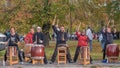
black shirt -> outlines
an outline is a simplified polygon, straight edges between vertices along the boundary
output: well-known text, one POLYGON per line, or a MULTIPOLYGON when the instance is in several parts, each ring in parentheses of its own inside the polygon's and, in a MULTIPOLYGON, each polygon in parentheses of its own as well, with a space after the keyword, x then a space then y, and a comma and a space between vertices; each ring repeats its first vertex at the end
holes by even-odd
POLYGON ((43 42, 44 36, 42 32, 36 32, 33 36, 33 42, 38 42, 35 44, 43 44, 43 42), (42 42, 41 43, 41 41, 42 41, 42 42))
POLYGON ((14 35, 9 34, 11 35, 7 37, 8 45, 8 46, 12 46, 17 45, 18 42, 20 41, 19 36, 16 32, 14 35))
POLYGON ((68 36, 67 32, 64 32, 58 31, 56 27, 54 26, 52 26, 53 29, 57 36, 57 44, 66 44, 67 39, 68 41, 68 36), (64 39, 64 40, 61 39, 65 38, 64 39))

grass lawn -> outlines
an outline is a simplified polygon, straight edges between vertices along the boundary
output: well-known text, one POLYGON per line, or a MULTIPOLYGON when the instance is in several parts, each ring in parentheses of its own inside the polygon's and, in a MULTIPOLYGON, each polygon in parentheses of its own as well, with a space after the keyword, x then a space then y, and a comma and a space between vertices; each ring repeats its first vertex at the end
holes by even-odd
MULTIPOLYGON (((92 58, 95 60, 102 60, 102 50, 100 44, 97 40, 94 40, 93 43, 93 51, 91 53, 92 58)), ((46 55, 48 60, 50 60, 52 55, 54 51, 55 45, 55 41, 51 41, 50 44, 50 46, 47 46, 45 49, 46 55)), ((77 45, 77 41, 69 41, 67 42, 69 46, 72 59, 73 59, 75 51, 77 45)), ((4 57, 3 56, 5 52, 6 51, 0 51, 0 59, 4 57)), ((119 44, 119 48, 120 46, 120 40, 115 40, 114 42, 118 44, 119 44)), ((22 45, 21 47, 23 47, 22 45)))

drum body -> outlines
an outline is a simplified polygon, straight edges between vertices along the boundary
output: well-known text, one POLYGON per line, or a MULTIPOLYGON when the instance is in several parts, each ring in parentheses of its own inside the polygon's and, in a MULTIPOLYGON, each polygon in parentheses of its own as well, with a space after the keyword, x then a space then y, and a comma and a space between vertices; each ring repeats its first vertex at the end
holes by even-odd
POLYGON ((31 57, 34 59, 39 59, 44 58, 44 46, 42 45, 33 45, 31 48, 31 57))
POLYGON ((107 55, 107 57, 119 57, 119 48, 117 44, 108 44, 107 47, 106 51, 107 55))
POLYGON ((33 44, 26 44, 24 47, 24 52, 26 57, 31 57, 31 46, 32 48, 33 44))
POLYGON ((90 59, 90 50, 88 46, 84 46, 80 47, 80 58, 90 59))

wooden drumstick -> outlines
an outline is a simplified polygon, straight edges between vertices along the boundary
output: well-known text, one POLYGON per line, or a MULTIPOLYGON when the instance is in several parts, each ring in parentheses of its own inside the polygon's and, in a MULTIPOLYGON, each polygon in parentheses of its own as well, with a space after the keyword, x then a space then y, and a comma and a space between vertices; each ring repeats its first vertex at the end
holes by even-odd
POLYGON ((80 22, 78 27, 77 30, 78 32, 81 25, 81 22, 80 22))
POLYGON ((111 21, 109 20, 107 24, 107 28, 108 27, 111 21))
POLYGON ((55 25, 56 17, 56 15, 55 15, 52 25, 55 25))

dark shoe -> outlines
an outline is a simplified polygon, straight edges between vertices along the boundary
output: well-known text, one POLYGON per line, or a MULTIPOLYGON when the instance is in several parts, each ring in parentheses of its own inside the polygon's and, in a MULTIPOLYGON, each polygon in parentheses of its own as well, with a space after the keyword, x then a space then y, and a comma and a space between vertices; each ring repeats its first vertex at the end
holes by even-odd
POLYGON ((73 61, 73 63, 76 63, 76 61, 73 61))
POLYGON ((44 64, 48 64, 48 62, 44 62, 44 64))
POLYGON ((91 56, 90 55, 90 63, 91 65, 93 60, 91 56))
POLYGON ((73 63, 73 61, 69 61, 69 63, 73 63))
POLYGON ((49 64, 53 64, 52 60, 51 62, 50 60, 49 64))
POLYGON ((93 64, 91 60, 90 63, 91 64, 93 64))

